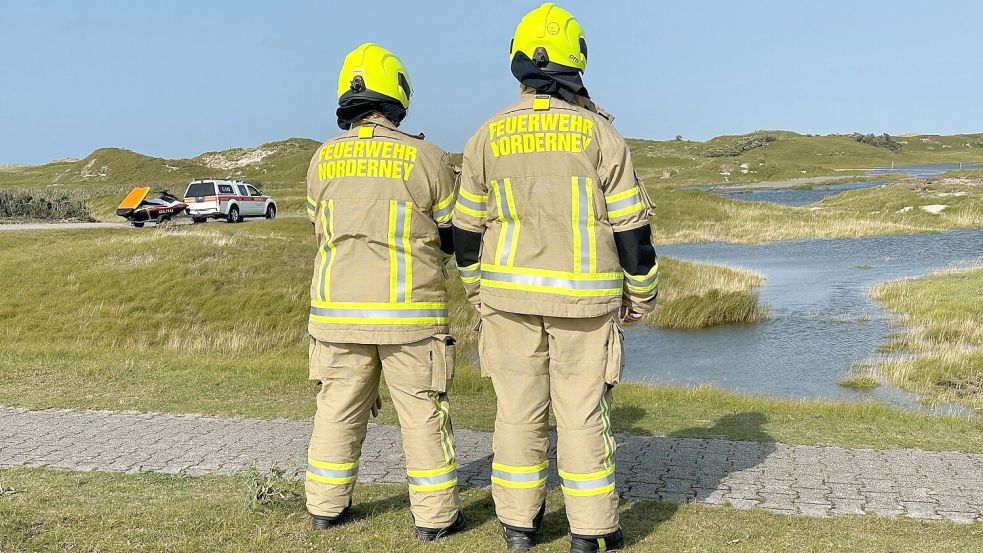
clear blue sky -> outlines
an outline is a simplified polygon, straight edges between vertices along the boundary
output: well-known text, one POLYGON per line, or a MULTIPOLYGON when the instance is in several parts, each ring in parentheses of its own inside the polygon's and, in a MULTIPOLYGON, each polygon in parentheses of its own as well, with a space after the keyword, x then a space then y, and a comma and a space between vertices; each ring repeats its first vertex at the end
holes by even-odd
MULTIPOLYGON (((162 157, 187 157, 209 150, 252 145, 293 136, 323 139, 338 131, 334 118, 336 79, 344 54, 363 41, 376 41, 400 54, 410 70, 416 90, 405 128, 423 131, 440 146, 456 152, 478 124, 517 96, 517 86, 509 71, 507 50, 512 31, 522 14, 540 3, 531 1, 315 1, 253 2, 56 1, 4 2, 0 6, 0 162, 35 163, 68 156, 80 157, 100 146, 119 146, 162 157)), ((645 2, 578 0, 559 3, 574 12, 587 30, 590 56, 585 79, 593 98, 617 116, 617 127, 629 137, 670 138, 678 133, 693 139, 776 128, 807 132, 983 132, 983 2, 839 1, 813 2, 763 1, 645 2)))

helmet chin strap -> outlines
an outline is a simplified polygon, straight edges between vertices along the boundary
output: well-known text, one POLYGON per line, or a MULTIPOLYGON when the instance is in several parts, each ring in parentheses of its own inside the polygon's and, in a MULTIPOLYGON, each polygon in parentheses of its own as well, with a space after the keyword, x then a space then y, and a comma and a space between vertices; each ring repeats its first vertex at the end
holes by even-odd
POLYGON ((589 93, 583 83, 581 73, 576 69, 560 72, 546 72, 523 52, 517 52, 513 58, 511 66, 512 73, 519 82, 535 90, 541 94, 548 94, 559 98, 570 103, 575 103, 577 97, 589 98, 589 93))

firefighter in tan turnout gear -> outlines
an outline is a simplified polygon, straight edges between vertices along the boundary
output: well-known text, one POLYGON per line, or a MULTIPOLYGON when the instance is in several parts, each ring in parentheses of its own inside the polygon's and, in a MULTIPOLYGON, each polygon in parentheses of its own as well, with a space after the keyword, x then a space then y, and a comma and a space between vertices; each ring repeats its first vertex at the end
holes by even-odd
POLYGON ((408 109, 411 90, 409 75, 398 58, 382 47, 367 42, 347 55, 339 80, 338 124, 345 132, 321 145, 311 161, 307 177, 307 213, 314 226, 319 246, 314 265, 309 321, 310 345, 310 378, 321 382, 306 474, 307 507, 316 530, 339 523, 350 507, 369 415, 381 407, 377 390, 383 373, 400 422, 412 513, 420 540, 430 541, 464 528, 458 495, 454 440, 448 410, 447 392, 454 370, 454 339, 449 335, 444 263, 453 250, 450 226, 455 197, 455 180, 448 154, 417 136, 397 129, 408 109))
POLYGON ((591 101, 581 78, 588 50, 582 28, 570 13, 548 2, 526 15, 518 25, 511 47, 512 72, 521 84, 521 99, 492 117, 472 136, 465 147, 460 188, 453 218, 457 265, 470 301, 481 310, 480 356, 482 373, 492 379, 498 402, 493 447, 492 492, 509 550, 528 551, 543 517, 547 489, 548 412, 551 406, 557 423, 559 476, 575 552, 615 550, 623 546, 615 484, 615 443, 611 428, 612 387, 618 383, 622 367, 622 334, 618 318, 631 323, 653 308, 657 292, 658 271, 649 222, 652 205, 635 174, 627 145, 611 123, 612 118, 591 101))

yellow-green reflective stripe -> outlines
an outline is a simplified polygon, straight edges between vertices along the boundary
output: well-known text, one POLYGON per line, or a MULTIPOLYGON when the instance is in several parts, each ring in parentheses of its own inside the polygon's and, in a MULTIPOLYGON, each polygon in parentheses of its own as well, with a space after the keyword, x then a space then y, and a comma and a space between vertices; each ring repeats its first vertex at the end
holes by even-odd
POLYGON ((579 177, 572 177, 572 221, 574 237, 574 271, 580 273, 592 273, 596 271, 596 248, 594 230, 593 188, 591 179, 583 176, 579 177))
POLYGON ((625 273, 626 279, 628 284, 637 288, 644 288, 653 287, 653 285, 657 284, 659 279, 658 271, 659 269, 657 260, 655 264, 646 275, 637 276, 625 273))
POLYGON ((621 217, 640 211, 644 208, 644 204, 640 201, 632 206, 626 208, 613 211, 609 211, 608 216, 610 218, 617 218, 621 217))
POLYGON ((520 225, 515 208, 510 179, 506 178, 500 181, 492 181, 491 186, 495 194, 498 205, 499 217, 502 227, 496 252, 496 258, 500 265, 508 266, 513 264, 520 225))
POLYGON ((308 464, 307 471, 309 473, 328 478, 341 479, 352 478, 357 477, 358 469, 357 467, 353 469, 345 470, 327 469, 308 464))
POLYGON ((456 458, 452 436, 448 429, 448 424, 450 419, 449 414, 440 403, 440 395, 434 392, 431 396, 439 417, 439 431, 441 438, 441 445, 445 460, 449 467, 455 464, 456 458))
POLYGON ((639 187, 635 186, 627 191, 605 197, 605 202, 610 216, 616 213, 621 213, 635 206, 642 203, 639 187))
POLYGON ((602 460, 602 466, 609 467, 614 465, 614 456, 616 449, 616 444, 611 431, 610 412, 610 407, 607 401, 606 394, 602 394, 600 402, 600 406, 602 422, 602 436, 604 440, 605 452, 605 456, 602 460))
POLYGON ((323 301, 329 300, 329 288, 330 270, 334 260, 335 247, 333 243, 333 200, 321 202, 321 224, 324 235, 324 239, 320 248, 321 254, 321 262, 319 271, 318 290, 318 298, 323 301))
POLYGON ((448 197, 440 201, 433 206, 432 216, 436 222, 441 223, 450 221, 453 215, 455 199, 455 194, 452 192, 448 197))
POLYGON ((412 285, 410 241, 409 233, 412 211, 410 203, 392 200, 390 204, 389 225, 387 241, 390 255, 390 302, 406 302, 410 301, 412 285))
POLYGON ((535 488, 546 485, 548 461, 538 465, 523 467, 517 467, 493 463, 491 479, 494 483, 505 487, 523 489, 535 488))
POLYGON ((605 538, 597 538, 598 547, 599 549, 599 553, 604 553, 607 551, 605 538))
POLYGON ((487 196, 480 196, 472 194, 461 188, 455 204, 455 208, 465 214, 482 218, 487 216, 487 196))
POLYGON ((317 204, 314 200, 307 196, 306 203, 306 211, 312 218, 315 214, 317 209, 317 204))
POLYGON ((618 274, 614 274, 614 277, 585 279, 581 278, 570 278, 545 274, 515 273, 499 271, 489 266, 482 265, 481 278, 483 282, 488 281, 494 286, 495 283, 507 283, 551 289, 557 289, 557 294, 566 291, 612 291, 620 293, 622 288, 623 278, 618 274))
POLYGON ((480 264, 476 263, 466 267, 458 267, 458 271, 461 278, 465 283, 472 283, 477 282, 480 278, 480 264))
POLYGON ((603 494, 613 490, 615 486, 614 464, 608 468, 594 473, 586 474, 567 473, 563 471, 559 471, 561 481, 561 485, 563 492, 571 495, 583 496, 603 494))
MULTIPOLYGON (((311 316, 335 318, 345 318, 398 319, 417 318, 440 319, 446 320, 448 313, 447 308, 396 308, 395 306, 387 308, 354 308, 322 307, 312 306, 310 310, 311 316)), ((412 306, 415 304, 406 304, 412 306)))

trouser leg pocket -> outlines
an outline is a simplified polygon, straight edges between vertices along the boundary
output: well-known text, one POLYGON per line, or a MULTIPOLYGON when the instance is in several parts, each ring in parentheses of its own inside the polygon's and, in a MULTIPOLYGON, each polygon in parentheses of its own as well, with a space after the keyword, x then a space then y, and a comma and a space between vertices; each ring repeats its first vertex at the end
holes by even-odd
POLYGON ((623 330, 616 320, 612 320, 610 324, 610 333, 607 344, 607 357, 605 371, 605 381, 608 385, 613 386, 619 383, 622 375, 624 365, 623 344, 623 330))
POLYGON ((434 336, 431 354, 432 368, 432 376, 431 389, 436 392, 441 393, 446 393, 449 389, 454 377, 455 361, 456 340, 453 336, 446 334, 439 334, 434 336))

